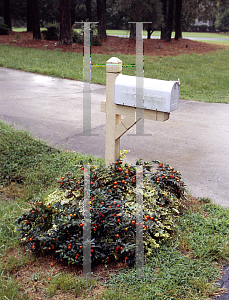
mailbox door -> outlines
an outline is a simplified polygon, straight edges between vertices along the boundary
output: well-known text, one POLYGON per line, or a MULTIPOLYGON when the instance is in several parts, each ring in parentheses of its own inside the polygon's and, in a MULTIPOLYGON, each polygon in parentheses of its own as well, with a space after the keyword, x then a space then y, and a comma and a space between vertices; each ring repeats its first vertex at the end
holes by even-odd
POLYGON ((179 99, 179 82, 175 82, 172 88, 171 95, 171 102, 170 111, 174 111, 174 110, 178 109, 179 99))

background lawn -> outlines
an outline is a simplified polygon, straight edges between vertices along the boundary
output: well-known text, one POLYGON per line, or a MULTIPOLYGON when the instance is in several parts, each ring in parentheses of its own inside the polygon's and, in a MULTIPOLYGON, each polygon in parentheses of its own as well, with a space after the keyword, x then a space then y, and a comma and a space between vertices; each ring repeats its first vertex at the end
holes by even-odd
MULTIPOLYGON (((205 54, 180 55, 173 57, 153 57, 145 56, 145 77, 167 80, 176 80, 179 78, 181 82, 180 93, 180 98, 197 101, 210 102, 216 102, 229 103, 229 83, 228 79, 229 61, 229 48, 205 54)), ((83 68, 82 64, 83 58, 82 54, 67 52, 62 53, 61 51, 41 50, 8 46, 2 44, 0 47, 0 66, 12 68, 57 77, 74 79, 83 81, 83 68)), ((92 83, 106 84, 106 72, 105 67, 92 67, 92 72, 91 77, 92 83)), ((92 64, 105 64, 111 55, 92 54, 92 64)), ((131 64, 135 64, 135 56, 131 55, 123 55, 119 53, 111 54, 120 58, 125 65, 131 64)), ((135 68, 123 68, 123 74, 135 76, 135 68)))
MULTIPOLYGON (((183 32, 182 34, 183 38, 189 37, 206 38, 228 38, 229 40, 229 33, 218 33, 200 32, 183 32)), ((123 36, 128 35, 129 37, 129 30, 106 30, 108 36, 109 35, 119 35, 123 36)), ((27 31, 27 28, 23 27, 18 27, 20 28, 13 27, 13 31, 19 32, 23 31, 27 31)), ((160 37, 160 31, 154 31, 151 36, 156 36, 160 37)), ((146 37, 147 36, 147 32, 145 31, 143 31, 143 35, 146 37)), ((40 28, 41 31, 47 29, 42 27, 43 28, 40 28)), ((175 32, 173 32, 172 35, 173 38, 175 36, 175 32)))

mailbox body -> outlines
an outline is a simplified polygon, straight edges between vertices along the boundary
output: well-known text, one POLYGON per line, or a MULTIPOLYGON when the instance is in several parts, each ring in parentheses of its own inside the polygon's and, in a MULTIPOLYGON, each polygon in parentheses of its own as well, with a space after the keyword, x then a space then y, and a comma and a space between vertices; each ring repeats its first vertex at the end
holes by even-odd
MULTIPOLYGON (((178 109, 179 97, 179 81, 169 81, 146 78, 143 78, 143 84, 144 106, 145 109, 154 110, 170 113, 172 111, 178 109)), ((136 107, 136 76, 131 76, 119 74, 115 80, 114 95, 114 103, 127 106, 136 107)))

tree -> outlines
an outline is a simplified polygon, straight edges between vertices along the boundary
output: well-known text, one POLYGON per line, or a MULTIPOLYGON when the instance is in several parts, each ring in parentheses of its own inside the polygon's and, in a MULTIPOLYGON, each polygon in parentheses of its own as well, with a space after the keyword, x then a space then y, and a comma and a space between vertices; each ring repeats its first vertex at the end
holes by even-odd
POLYGON ((171 40, 172 31, 173 27, 173 23, 174 9, 174 0, 169 0, 168 10, 168 14, 166 28, 166 41, 170 42, 171 40))
POLYGON ((146 30, 147 30, 147 39, 150 39, 151 35, 155 29, 156 30, 159 27, 162 22, 163 18, 162 13, 162 6, 160 1, 150 0, 144 0, 142 4, 142 13, 143 13, 141 21, 150 22, 152 23, 147 23, 144 25, 146 30))
POLYGON ((106 32, 106 0, 97 0, 97 19, 99 23, 98 28, 98 32, 99 38, 104 39, 108 38, 107 37, 106 32))
POLYGON ((4 14, 4 22, 11 31, 12 29, 11 20, 10 5, 10 0, 4 0, 4 8, 3 6, 4 14))
POLYGON ((59 5, 60 25, 60 29, 59 44, 68 44, 66 45, 72 44, 72 37, 71 18, 71 0, 59 0, 59 5))
POLYGON ((33 27, 33 39, 39 40, 40 38, 41 40, 40 25, 39 15, 38 6, 38 0, 32 0, 32 6, 31 4, 32 13, 33 21, 32 19, 33 27))
POLYGON ((27 31, 33 31, 33 13, 32 4, 32 0, 27 0, 27 31))
POLYGON ((120 1, 118 0, 107 0, 106 5, 106 28, 109 29, 123 29, 128 27, 129 25, 126 20, 126 10, 120 8, 120 1))
POLYGON ((86 18, 88 21, 92 21, 91 6, 91 0, 86 0, 86 18))
POLYGON ((182 37, 182 0, 162 0, 162 4, 163 22, 161 28, 161 39, 165 40, 169 42, 171 41, 171 37, 174 24, 175 22, 175 39, 177 40, 182 37), (174 15, 175 12, 175 17, 174 15))
POLYGON ((166 39, 166 30, 167 14, 167 0, 162 0, 162 7, 163 21, 161 27, 161 39, 164 40, 166 39))
POLYGON ((218 10, 218 16, 216 18, 216 28, 222 31, 228 32, 229 30, 229 0, 226 0, 222 2, 224 3, 219 3, 218 10))
POLYGON ((213 27, 214 29, 214 24, 219 14, 220 7, 225 7, 225 6, 228 1, 229 0, 198 0, 200 1, 194 0, 183 0, 182 5, 182 26, 186 29, 184 30, 189 30, 194 23, 197 18, 200 20, 208 20, 213 22, 213 27))
POLYGON ((59 21, 59 0, 39 0, 39 13, 40 19, 44 26, 50 23, 60 22, 59 21))
POLYGON ((182 24, 181 20, 182 14, 182 0, 175 0, 175 40, 179 40, 177 39, 182 38, 182 24))
MULTIPOLYGON (((136 0, 120 0, 120 5, 119 5, 121 10, 126 12, 126 21, 133 22, 152 22, 144 25, 146 30, 147 30, 147 38, 151 38, 150 37, 153 31, 159 27, 162 21, 162 7, 161 2, 160 2, 156 0, 145 0, 141 2, 142 1, 136 0)), ((132 23, 130 25, 130 38, 135 40, 136 36, 136 25, 132 23)))
POLYGON ((71 0, 71 26, 73 26, 76 20, 76 16, 75 12, 76 8, 76 4, 77 0, 71 0))

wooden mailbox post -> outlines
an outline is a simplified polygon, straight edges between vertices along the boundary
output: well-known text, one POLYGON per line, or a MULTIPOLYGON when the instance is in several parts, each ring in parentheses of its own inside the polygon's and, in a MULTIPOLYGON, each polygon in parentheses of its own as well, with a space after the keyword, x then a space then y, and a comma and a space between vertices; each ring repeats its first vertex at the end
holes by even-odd
MULTIPOLYGON (((106 125, 105 148, 105 162, 106 166, 112 163, 119 158, 120 154, 120 137, 139 121, 135 119, 135 107, 128 106, 119 104, 115 104, 114 98, 115 90, 115 81, 118 75, 122 74, 122 61, 115 57, 111 57, 106 63, 106 101, 101 101, 101 112, 106 112, 106 125), (121 115, 126 116, 121 120, 121 115)), ((144 118, 156 121, 160 121, 163 122, 169 119, 170 112, 164 112, 156 110, 144 109, 144 118)), ((178 92, 178 100, 179 98, 179 90, 178 92)))

